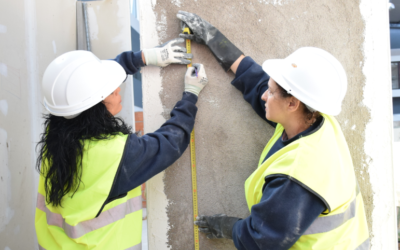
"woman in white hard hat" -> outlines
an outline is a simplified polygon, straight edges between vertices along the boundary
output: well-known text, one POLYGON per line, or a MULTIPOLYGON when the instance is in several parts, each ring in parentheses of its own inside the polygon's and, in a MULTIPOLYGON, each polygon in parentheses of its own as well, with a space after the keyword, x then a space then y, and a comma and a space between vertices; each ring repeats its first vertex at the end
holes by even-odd
POLYGON ((144 65, 166 66, 172 63, 188 64, 191 55, 185 53, 187 49, 174 45, 185 41, 180 37, 156 48, 135 52, 124 52, 114 60, 99 60, 93 53, 85 51, 74 51, 63 54, 50 63, 44 74, 43 81, 44 105, 51 114, 45 115, 45 129, 38 146, 40 150, 37 165, 40 175, 35 223, 39 249, 117 249, 141 249, 142 222, 141 197, 140 185, 169 166, 180 157, 188 145, 197 110, 196 103, 200 92, 208 81, 202 64, 195 64, 187 70, 185 78, 185 91, 182 98, 171 111, 171 118, 162 125, 157 131, 138 137, 123 120, 114 116, 121 110, 120 85, 125 81, 127 74, 134 74, 144 65), (199 74, 196 78, 194 66, 199 74))
POLYGON ((195 223, 208 238, 232 238, 237 249, 271 249, 275 250, 292 249, 369 249, 369 236, 362 197, 357 184, 350 153, 339 124, 333 116, 338 115, 347 89, 347 81, 345 72, 339 61, 326 51, 313 47, 300 48, 284 59, 266 60, 261 67, 251 57, 247 57, 216 28, 195 14, 179 11, 177 17, 187 24, 194 34, 180 36, 207 45, 225 70, 232 70, 236 76, 232 84, 243 93, 244 99, 250 103, 258 115, 275 128, 275 132, 262 153, 257 168, 245 183, 246 200, 251 213, 249 217, 242 219, 221 214, 210 216, 200 216, 195 223))

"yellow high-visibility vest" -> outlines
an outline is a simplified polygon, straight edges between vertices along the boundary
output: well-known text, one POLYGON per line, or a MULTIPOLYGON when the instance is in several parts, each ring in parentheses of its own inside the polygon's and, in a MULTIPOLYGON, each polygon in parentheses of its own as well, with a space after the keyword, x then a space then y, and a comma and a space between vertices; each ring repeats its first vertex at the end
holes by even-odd
MULTIPOLYGON (((140 186, 128 192, 126 196, 114 200, 103 206, 109 195, 119 167, 128 135, 119 134, 108 140, 85 140, 82 164, 82 182, 75 194, 69 193, 63 197, 61 206, 55 207, 45 203, 44 177, 40 175, 35 221, 36 232, 40 249, 55 250, 63 249, 85 250, 90 249, 141 250, 142 216, 142 203, 140 186)), ((42 168, 46 169, 46 163, 42 163, 42 168)))
POLYGON ((245 182, 245 191, 247 203, 250 210, 253 205, 260 202, 262 195, 262 189, 266 179, 281 176, 286 176, 320 198, 325 204, 327 208, 311 225, 299 239, 290 249, 325 250, 369 250, 369 236, 362 196, 359 190, 355 175, 351 156, 345 138, 337 121, 334 117, 322 114, 323 118, 322 124, 316 132, 302 137, 286 146, 273 154, 264 163, 263 161, 271 148, 282 135, 284 129, 282 125, 278 123, 274 134, 261 155, 258 167, 245 182))

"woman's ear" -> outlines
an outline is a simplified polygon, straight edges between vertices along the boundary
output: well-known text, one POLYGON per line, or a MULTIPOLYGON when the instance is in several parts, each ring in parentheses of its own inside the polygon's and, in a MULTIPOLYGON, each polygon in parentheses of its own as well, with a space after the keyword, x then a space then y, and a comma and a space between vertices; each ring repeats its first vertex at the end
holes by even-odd
POLYGON ((298 110, 300 106, 301 102, 296 98, 292 96, 289 98, 288 99, 288 109, 290 112, 294 112, 298 110))

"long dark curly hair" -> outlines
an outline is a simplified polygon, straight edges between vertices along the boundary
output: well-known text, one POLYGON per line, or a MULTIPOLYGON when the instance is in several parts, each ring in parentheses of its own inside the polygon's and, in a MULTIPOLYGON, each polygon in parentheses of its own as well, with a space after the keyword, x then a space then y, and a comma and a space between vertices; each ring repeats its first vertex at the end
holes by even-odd
POLYGON ((84 145, 83 140, 91 139, 96 140, 104 140, 120 133, 127 134, 131 133, 132 128, 125 123, 122 119, 114 117, 107 109, 104 103, 100 102, 91 108, 83 112, 78 116, 72 119, 68 119, 49 114, 44 116, 45 121, 44 124, 45 129, 36 147, 40 149, 36 164, 36 168, 44 178, 44 184, 46 195, 46 203, 56 206, 61 206, 62 197, 71 192, 73 196, 81 184, 83 149, 84 145))

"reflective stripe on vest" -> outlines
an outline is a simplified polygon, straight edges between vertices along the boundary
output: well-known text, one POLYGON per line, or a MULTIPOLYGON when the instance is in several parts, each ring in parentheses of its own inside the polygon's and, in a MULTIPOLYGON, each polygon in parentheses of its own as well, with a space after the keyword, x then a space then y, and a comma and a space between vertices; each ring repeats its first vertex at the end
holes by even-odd
POLYGON ((124 250, 141 250, 142 248, 142 243, 139 244, 134 246, 126 249, 124 250))
POLYGON ((365 241, 354 250, 369 250, 370 248, 370 242, 368 238, 366 241, 365 241))
MULTIPOLYGON (((142 250, 142 243, 139 244, 132 247, 130 247, 124 250, 142 250)), ((37 246, 39 246, 39 250, 46 250, 46 249, 39 245, 37 246)), ((361 249, 359 250, 363 250, 365 249, 361 249)))
POLYGON ((60 214, 54 213, 47 208, 45 204, 45 197, 38 192, 37 204, 37 208, 41 210, 46 213, 46 216, 48 225, 56 226, 64 229, 65 233, 72 239, 80 238, 86 234, 103 227, 122 219, 127 215, 142 209, 142 197, 140 196, 134 197, 128 200, 124 203, 118 205, 106 211, 101 213, 97 218, 92 219, 81 222, 74 226, 67 224, 60 214))
POLYGON ((302 234, 305 235, 323 233, 331 231, 339 227, 349 220, 353 218, 355 218, 354 217, 356 213, 356 206, 357 196, 359 195, 360 191, 357 184, 356 192, 356 196, 345 211, 341 213, 329 216, 319 217, 316 219, 314 221, 307 230, 302 234))
POLYGON ((282 124, 277 124, 274 134, 262 152, 257 169, 250 175, 245 184, 245 193, 250 212, 253 205, 259 203, 263 194, 263 187, 267 179, 279 176, 287 177, 318 197, 324 202, 327 208, 322 214, 318 216, 310 226, 290 249, 325 249, 344 249, 348 250, 363 249, 370 244, 368 240, 369 236, 362 196, 357 185, 350 152, 340 126, 334 117, 322 114, 323 120, 319 129, 310 134, 296 140, 276 152, 264 161, 266 156, 276 141, 280 139, 284 130, 282 124))

